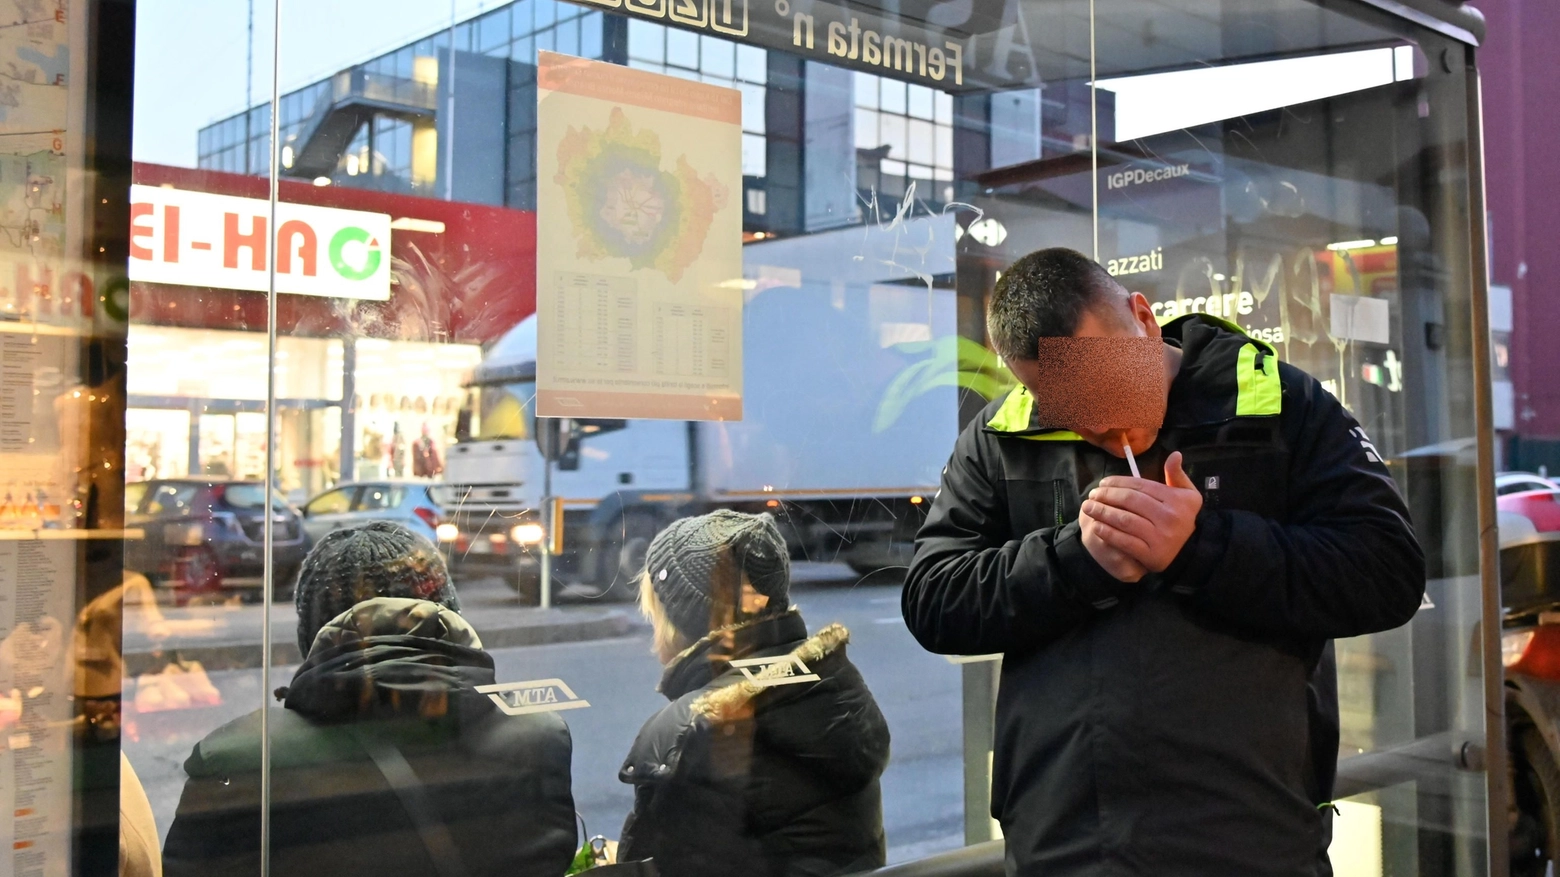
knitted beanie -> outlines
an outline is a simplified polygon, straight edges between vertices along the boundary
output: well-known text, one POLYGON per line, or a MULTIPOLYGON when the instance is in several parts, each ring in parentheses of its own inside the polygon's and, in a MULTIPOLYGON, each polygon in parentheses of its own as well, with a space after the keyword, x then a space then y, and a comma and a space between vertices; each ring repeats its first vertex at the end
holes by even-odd
POLYGON ((751 515, 724 509, 675 521, 653 539, 647 551, 646 568, 652 586, 672 624, 689 640, 702 639, 716 624, 723 623, 728 609, 733 619, 741 619, 741 587, 744 573, 756 592, 769 598, 762 615, 774 614, 788 608, 789 570, 788 548, 771 514, 751 515))
POLYGON ((379 521, 356 527, 345 528, 329 533, 312 548, 302 566, 295 591, 300 651, 306 656, 319 631, 330 621, 361 602, 378 597, 399 597, 432 601, 459 612, 459 601, 442 556, 430 541, 395 523, 379 521))

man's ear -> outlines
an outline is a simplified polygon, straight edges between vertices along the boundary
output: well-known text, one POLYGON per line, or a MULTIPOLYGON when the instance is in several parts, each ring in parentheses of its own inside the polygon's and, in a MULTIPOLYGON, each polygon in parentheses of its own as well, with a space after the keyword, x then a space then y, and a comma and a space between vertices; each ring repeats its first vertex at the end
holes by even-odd
POLYGON ((1162 332, 1157 319, 1152 310, 1151 304, 1141 292, 1129 292, 1128 297, 1128 307, 1134 321, 1147 337, 1157 338, 1162 337, 1162 332))

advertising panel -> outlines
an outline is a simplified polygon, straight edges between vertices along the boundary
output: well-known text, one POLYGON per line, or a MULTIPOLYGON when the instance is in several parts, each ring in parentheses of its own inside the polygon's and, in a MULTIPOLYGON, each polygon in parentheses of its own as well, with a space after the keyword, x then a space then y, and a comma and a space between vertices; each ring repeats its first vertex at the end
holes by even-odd
POLYGON ((742 415, 742 312, 744 288, 741 245, 740 92, 544 51, 538 68, 538 337, 537 412, 539 416, 739 420, 742 415))
POLYGON ((277 206, 275 234, 266 233, 270 215, 268 201, 162 187, 132 185, 129 276, 132 281, 265 292, 268 288, 267 247, 276 245, 276 281, 278 292, 339 298, 384 301, 390 299, 390 215, 281 202, 277 206))

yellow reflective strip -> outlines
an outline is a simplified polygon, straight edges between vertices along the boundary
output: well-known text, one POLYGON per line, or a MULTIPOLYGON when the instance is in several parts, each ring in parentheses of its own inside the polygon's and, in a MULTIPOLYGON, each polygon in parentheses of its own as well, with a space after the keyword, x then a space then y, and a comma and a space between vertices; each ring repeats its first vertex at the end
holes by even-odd
POLYGON ((1038 441, 1084 441, 1084 439, 1075 432, 1067 431, 1056 431, 1032 435, 1020 436, 1021 438, 1038 441))
POLYGON ((1024 387, 1020 386, 1011 391, 987 426, 997 432, 1018 432, 1028 429, 1033 409, 1033 399, 1024 387))
POLYGON ((1256 361, 1259 350, 1255 343, 1248 343, 1241 348, 1237 363, 1237 397, 1236 416, 1253 416, 1276 415, 1281 413, 1281 389, 1277 357, 1263 350, 1262 370, 1257 370, 1256 361))

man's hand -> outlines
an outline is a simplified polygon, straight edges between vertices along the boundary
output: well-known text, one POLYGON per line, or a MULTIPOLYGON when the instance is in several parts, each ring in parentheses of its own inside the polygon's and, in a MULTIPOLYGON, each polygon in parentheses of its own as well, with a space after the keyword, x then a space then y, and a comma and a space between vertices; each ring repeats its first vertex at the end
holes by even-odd
POLYGON ((1144 566, 1123 552, 1111 546, 1102 536, 1102 530, 1107 527, 1089 514, 1087 510, 1091 504, 1086 502, 1079 518, 1082 544, 1098 564, 1111 576, 1121 582, 1130 583, 1139 581, 1147 572, 1144 566))
MULTIPOLYGON (((1165 484, 1139 478, 1113 476, 1103 479, 1082 506, 1080 520, 1091 522, 1096 539, 1146 570, 1160 573, 1172 563, 1194 531, 1197 517, 1202 505, 1202 497, 1182 468, 1182 455, 1175 451, 1165 462, 1165 484)), ((1097 560, 1110 571, 1098 553, 1090 548, 1097 560)), ((1091 526, 1085 522, 1085 547, 1089 546, 1087 533, 1091 526)))

